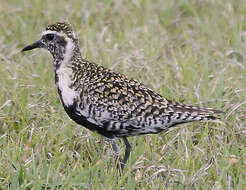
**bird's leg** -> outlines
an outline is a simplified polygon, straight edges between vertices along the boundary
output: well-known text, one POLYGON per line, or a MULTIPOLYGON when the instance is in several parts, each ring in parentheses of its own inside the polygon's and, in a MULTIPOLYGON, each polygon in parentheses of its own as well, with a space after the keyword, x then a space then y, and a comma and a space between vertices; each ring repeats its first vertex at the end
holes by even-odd
MULTIPOLYGON (((115 153, 117 157, 117 162, 119 159, 120 165, 122 163, 122 159, 120 158, 118 149, 117 145, 115 141, 115 139, 110 139, 110 142, 115 153)), ((119 165, 118 166, 119 168, 119 165)))
POLYGON ((126 137, 123 137, 124 142, 126 146, 125 153, 123 160, 120 158, 118 148, 116 144, 115 139, 110 139, 110 142, 114 151, 117 156, 117 158, 119 161, 119 163, 118 168, 122 171, 130 155, 131 147, 131 146, 126 137))
POLYGON ((123 137, 124 142, 126 146, 125 153, 123 160, 123 162, 121 162, 121 169, 123 170, 124 167, 130 155, 131 147, 131 146, 126 137, 123 137))

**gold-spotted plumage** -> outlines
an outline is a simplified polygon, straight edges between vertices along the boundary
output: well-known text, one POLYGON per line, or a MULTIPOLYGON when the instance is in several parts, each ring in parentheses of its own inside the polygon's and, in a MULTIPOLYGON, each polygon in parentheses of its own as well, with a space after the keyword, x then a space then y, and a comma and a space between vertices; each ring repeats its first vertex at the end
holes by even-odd
POLYGON ((113 71, 97 64, 83 59, 80 52, 77 39, 70 25, 62 22, 47 26, 40 40, 24 48, 23 51, 30 50, 36 48, 45 48, 53 55, 55 76, 56 83, 61 100, 66 111, 70 118, 79 124, 108 138, 111 140, 114 151, 118 152, 114 139, 117 137, 122 137, 126 145, 126 152, 122 164, 122 169, 128 158, 130 153, 130 145, 126 137, 143 134, 158 133, 178 124, 199 120, 200 121, 216 120, 216 114, 222 112, 215 110, 202 108, 176 103, 168 100, 152 90, 146 87, 141 83, 134 79, 128 79, 125 75, 113 72, 113 71))

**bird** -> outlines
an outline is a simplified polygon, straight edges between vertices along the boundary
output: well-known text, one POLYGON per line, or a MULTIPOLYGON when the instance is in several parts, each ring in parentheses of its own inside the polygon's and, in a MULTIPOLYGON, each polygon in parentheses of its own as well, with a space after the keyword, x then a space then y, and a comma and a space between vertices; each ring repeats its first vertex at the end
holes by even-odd
POLYGON ((55 82, 61 102, 68 116, 78 124, 107 138, 111 144, 113 150, 116 154, 119 162, 119 166, 122 171, 129 157, 132 149, 127 137, 148 134, 156 134, 169 129, 180 124, 196 121, 211 121, 221 119, 217 116, 224 112, 222 111, 209 108, 203 108, 176 102, 168 99, 144 85, 144 84, 133 78, 128 78, 126 75, 118 73, 110 69, 96 63, 83 58, 80 51, 78 39, 75 34, 71 25, 67 22, 56 22, 58 23, 48 25, 43 32, 41 39, 23 48, 22 52, 28 51, 37 48, 42 48, 48 50, 53 57, 53 65, 55 77, 55 82), (125 153, 123 159, 120 157, 116 141, 117 138, 123 139, 125 146, 125 153))

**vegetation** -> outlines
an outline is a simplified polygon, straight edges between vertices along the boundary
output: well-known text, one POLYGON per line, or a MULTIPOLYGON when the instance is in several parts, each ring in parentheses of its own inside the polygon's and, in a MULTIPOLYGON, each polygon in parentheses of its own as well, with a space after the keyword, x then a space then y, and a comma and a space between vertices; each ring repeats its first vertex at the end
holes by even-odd
MULTIPOLYGON (((244 189, 246 185, 246 59, 246 0, 154 0, 150 1, 138 0, 131 1, 95 0, 86 1, 74 0, 69 1, 17 0, 1 1, 0 12, 0 159, 0 189, 152 189, 244 189), (69 119, 61 105, 54 82, 52 58, 46 51, 37 50, 23 54, 19 52, 23 47, 39 39, 46 25, 63 20, 69 21, 73 26, 78 36, 83 56, 90 60, 137 79, 169 99, 195 105, 220 109, 226 112, 221 123, 195 123, 187 124, 158 135, 149 135, 129 138, 133 151, 121 178, 117 170, 112 149, 106 139, 79 126, 69 119)), ((123 143, 119 141, 123 153, 124 148, 123 143)))

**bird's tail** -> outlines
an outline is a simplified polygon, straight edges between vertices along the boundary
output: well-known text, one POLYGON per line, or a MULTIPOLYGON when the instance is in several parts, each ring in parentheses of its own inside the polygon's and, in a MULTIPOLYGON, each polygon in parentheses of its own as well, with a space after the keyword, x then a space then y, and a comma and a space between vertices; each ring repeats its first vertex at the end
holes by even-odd
POLYGON ((220 120, 219 115, 224 113, 223 111, 217 110, 210 108, 205 108, 197 107, 189 105, 177 103, 175 102, 169 101, 169 107, 173 113, 173 124, 170 125, 173 126, 178 124, 196 121, 207 121, 220 120))

